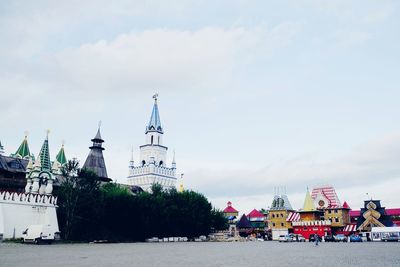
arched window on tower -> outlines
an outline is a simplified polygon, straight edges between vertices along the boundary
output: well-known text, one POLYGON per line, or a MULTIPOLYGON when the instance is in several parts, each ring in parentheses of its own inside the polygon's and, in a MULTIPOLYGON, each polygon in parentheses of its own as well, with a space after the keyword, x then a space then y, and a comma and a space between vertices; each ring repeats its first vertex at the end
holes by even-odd
POLYGON ((160 143, 160 136, 158 136, 158 146, 160 143))
POLYGON ((160 161, 159 164, 159 166, 163 166, 163 161, 160 161))
POLYGON ((142 166, 144 166, 146 163, 144 159, 142 162, 142 166))
POLYGON ((151 145, 153 145, 153 134, 151 137, 151 145))

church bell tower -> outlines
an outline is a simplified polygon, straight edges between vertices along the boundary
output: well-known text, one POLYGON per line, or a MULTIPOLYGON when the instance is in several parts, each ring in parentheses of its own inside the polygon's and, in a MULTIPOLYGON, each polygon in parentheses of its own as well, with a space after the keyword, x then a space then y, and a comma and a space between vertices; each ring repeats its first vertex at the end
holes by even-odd
POLYGON ((140 147, 140 162, 135 166, 132 158, 129 164, 129 169, 128 184, 138 186, 145 190, 149 191, 154 183, 157 183, 161 185, 165 188, 170 188, 175 187, 176 181, 176 164, 174 159, 170 167, 167 167, 167 155, 168 147, 163 145, 163 135, 164 133, 160 118, 158 104, 158 94, 153 95, 154 103, 150 119, 145 131, 145 144, 140 147))

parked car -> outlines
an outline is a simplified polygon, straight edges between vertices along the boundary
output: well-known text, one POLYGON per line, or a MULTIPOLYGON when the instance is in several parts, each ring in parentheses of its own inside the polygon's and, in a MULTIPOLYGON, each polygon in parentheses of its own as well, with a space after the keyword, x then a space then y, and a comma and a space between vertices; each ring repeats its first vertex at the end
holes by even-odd
POLYGON ((336 242, 336 238, 332 235, 328 235, 324 237, 325 242, 336 242))
POLYGON ((293 239, 292 235, 280 235, 279 238, 279 242, 293 242, 293 239))
POLYGON ((300 234, 293 234, 292 237, 293 237, 293 241, 298 242, 304 242, 307 240, 300 234))
POLYGON ((362 242, 362 240, 361 236, 357 235, 351 235, 350 238, 350 242, 362 242))
POLYGON ((337 242, 347 242, 348 239, 347 238, 344 234, 337 234, 335 238, 337 242))
POLYGON ((59 240, 60 238, 60 233, 58 232, 54 232, 53 227, 49 225, 30 225, 22 234, 22 242, 25 243, 33 243, 38 244, 44 242, 48 243, 49 244, 53 242, 55 240, 59 240))
POLYGON ((396 242, 400 241, 400 237, 399 237, 398 233, 386 233, 382 235, 381 240, 385 242, 396 242))
MULTIPOLYGON (((315 236, 313 233, 311 236, 310 234, 309 241, 310 242, 315 242, 315 236)), ((317 236, 319 241, 320 241, 321 243, 322 239, 318 234, 317 236)))

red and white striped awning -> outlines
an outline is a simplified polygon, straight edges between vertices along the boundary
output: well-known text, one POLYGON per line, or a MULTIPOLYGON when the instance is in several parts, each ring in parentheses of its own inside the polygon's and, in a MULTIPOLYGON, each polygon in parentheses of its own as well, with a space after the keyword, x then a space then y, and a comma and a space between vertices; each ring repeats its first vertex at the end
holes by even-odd
POLYGON ((354 232, 356 231, 356 227, 358 227, 354 224, 349 224, 351 225, 346 225, 346 226, 343 231, 346 232, 354 232))
POLYGON ((286 220, 288 222, 296 222, 300 220, 300 214, 296 212, 293 212, 289 213, 289 214, 286 220))

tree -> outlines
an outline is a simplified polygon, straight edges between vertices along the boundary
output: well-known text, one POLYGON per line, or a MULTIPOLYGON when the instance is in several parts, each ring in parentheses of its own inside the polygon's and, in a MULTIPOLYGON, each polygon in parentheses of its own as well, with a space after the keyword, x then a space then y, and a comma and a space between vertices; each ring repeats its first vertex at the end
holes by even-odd
POLYGON ((78 234, 77 230, 78 230, 86 235, 91 232, 92 227, 84 227, 88 225, 87 221, 94 222, 93 213, 98 210, 95 204, 100 196, 99 191, 100 181, 96 174, 93 171, 79 168, 79 162, 75 159, 68 161, 66 165, 61 168, 61 172, 59 192, 59 213, 61 229, 65 239, 77 239, 73 237, 78 234))

